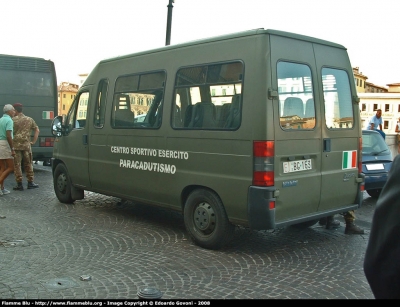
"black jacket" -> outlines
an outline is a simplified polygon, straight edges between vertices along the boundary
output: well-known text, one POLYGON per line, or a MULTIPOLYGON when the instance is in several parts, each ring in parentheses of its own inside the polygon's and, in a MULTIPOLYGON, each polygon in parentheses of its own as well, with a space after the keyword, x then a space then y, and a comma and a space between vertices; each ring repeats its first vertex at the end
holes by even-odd
POLYGON ((390 171, 388 179, 378 199, 373 217, 371 231, 364 261, 364 271, 375 298, 380 299, 400 299, 400 154, 394 160, 390 171))

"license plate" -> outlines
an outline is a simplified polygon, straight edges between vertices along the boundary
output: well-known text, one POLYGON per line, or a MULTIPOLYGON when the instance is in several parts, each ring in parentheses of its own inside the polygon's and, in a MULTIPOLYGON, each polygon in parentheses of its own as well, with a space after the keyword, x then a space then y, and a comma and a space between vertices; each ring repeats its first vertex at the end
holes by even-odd
POLYGON ((384 165, 382 163, 378 163, 376 164, 366 164, 367 171, 368 170, 384 170, 384 165))
POLYGON ((308 159, 304 160, 300 160, 287 162, 283 162, 283 172, 286 173, 296 172, 300 171, 311 170, 312 168, 312 166, 311 159, 308 159))

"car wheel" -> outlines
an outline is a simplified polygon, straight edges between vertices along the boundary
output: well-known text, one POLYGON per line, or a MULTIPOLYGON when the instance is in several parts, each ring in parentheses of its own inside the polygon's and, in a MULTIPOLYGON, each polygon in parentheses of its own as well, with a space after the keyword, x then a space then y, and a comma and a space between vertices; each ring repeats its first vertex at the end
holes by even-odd
POLYGON ((369 189, 371 190, 367 190, 367 192, 370 196, 374 198, 378 198, 380 194, 382 189, 369 189))
POLYGON ((54 188, 55 193, 59 201, 63 203, 73 203, 72 195, 71 190, 71 182, 66 168, 64 164, 58 164, 54 172, 53 182, 54 188))
POLYGON ((184 220, 186 228, 190 236, 194 243, 201 247, 214 250, 219 249, 232 240, 235 227, 230 223, 221 200, 216 193, 206 189, 197 189, 192 192, 187 199, 184 209, 184 220))

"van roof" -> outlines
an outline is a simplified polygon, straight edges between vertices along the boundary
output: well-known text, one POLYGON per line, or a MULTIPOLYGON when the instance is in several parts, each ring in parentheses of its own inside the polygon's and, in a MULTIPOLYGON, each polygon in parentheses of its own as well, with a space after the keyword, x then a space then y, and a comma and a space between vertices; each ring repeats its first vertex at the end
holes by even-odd
POLYGON ((164 46, 159 48, 142 51, 130 54, 123 55, 102 60, 100 63, 103 63, 122 59, 140 55, 158 52, 165 50, 170 50, 188 46, 192 46, 198 44, 202 44, 217 41, 224 40, 241 37, 256 35, 273 35, 296 39, 319 44, 326 45, 347 50, 343 45, 309 36, 288 32, 278 30, 258 28, 256 29, 239 32, 212 37, 195 40, 173 45, 164 46))

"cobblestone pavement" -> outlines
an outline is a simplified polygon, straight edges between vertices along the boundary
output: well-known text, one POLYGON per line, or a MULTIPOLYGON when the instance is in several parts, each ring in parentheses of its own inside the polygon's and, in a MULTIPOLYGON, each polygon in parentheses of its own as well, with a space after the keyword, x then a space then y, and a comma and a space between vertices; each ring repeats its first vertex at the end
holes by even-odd
POLYGON ((376 201, 365 194, 364 206, 358 210, 356 224, 366 229, 366 235, 344 235, 344 219, 338 214, 342 226, 336 230, 327 230, 318 225, 300 231, 292 227, 288 227, 271 231, 253 231, 237 228, 233 242, 226 248, 219 251, 212 251, 196 247, 188 237, 180 214, 128 202, 121 203, 120 199, 87 192, 84 199, 69 205, 60 203, 54 194, 50 167, 35 165, 35 182, 41 185, 39 189, 13 191, 14 178, 12 173, 5 183, 11 194, 0 197, 0 229, 0 299, 137 299, 137 292, 144 288, 154 288, 161 291, 163 299, 374 299, 364 274, 362 266, 376 201))

